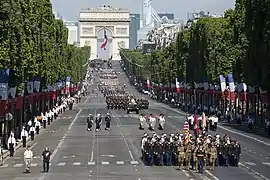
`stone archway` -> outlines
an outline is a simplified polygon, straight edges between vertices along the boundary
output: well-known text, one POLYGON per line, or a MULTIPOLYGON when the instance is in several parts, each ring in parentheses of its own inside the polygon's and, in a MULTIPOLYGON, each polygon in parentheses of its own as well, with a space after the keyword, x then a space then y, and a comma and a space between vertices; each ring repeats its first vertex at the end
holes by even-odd
POLYGON ((113 34, 111 30, 105 27, 103 27, 98 30, 97 31, 97 58, 102 58, 100 59, 106 60, 113 56, 113 34), (103 35, 106 33, 108 40, 106 47, 105 49, 101 48, 101 46, 105 40, 105 36, 103 35))
POLYGON ((79 35, 80 47, 87 45, 91 46, 91 51, 90 60, 96 59, 100 54, 104 54, 102 58, 107 58, 112 56, 112 60, 120 60, 121 58, 119 52, 120 48, 129 49, 129 26, 130 18, 129 11, 125 9, 108 7, 99 7, 97 8, 89 8, 81 11, 79 19, 79 35), (105 51, 100 48, 101 44, 104 40, 104 29, 105 29, 109 39, 106 50, 105 51))

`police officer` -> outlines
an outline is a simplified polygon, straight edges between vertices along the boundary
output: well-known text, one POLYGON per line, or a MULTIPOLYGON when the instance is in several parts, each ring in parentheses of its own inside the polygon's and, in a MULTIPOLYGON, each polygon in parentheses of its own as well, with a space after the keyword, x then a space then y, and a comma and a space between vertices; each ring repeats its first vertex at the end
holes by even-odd
POLYGON ((111 117, 109 113, 108 112, 105 118, 105 130, 110 130, 111 117))
POLYGON ((49 170, 49 165, 51 153, 48 148, 47 146, 44 151, 42 153, 43 164, 43 168, 44 172, 48 172, 49 170))

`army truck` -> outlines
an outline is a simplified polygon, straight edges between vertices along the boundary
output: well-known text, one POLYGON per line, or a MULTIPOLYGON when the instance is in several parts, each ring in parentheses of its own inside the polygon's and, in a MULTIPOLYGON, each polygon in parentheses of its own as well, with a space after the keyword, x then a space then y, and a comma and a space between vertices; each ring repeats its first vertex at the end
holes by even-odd
POLYGON ((138 105, 134 99, 130 99, 132 100, 128 103, 127 108, 127 114, 129 114, 131 112, 136 112, 136 114, 139 114, 139 109, 138 105))

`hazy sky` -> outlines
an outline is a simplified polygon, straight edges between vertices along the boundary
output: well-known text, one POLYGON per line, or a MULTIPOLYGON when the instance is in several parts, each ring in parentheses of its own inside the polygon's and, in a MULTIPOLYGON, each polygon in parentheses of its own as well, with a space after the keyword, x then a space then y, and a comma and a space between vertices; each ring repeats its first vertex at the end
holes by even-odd
MULTIPOLYGON (((175 18, 185 20, 187 19, 187 12, 199 11, 204 10, 204 11, 218 14, 222 14, 226 9, 233 8, 235 0, 152 0, 153 8, 158 12, 171 12, 175 14, 175 18)), ((100 5, 110 5, 113 7, 125 8, 129 9, 132 14, 136 12, 140 14, 142 5, 142 0, 51 0, 54 10, 61 14, 62 17, 66 20, 76 20, 78 16, 80 9, 85 8, 89 8, 96 7, 100 5)))

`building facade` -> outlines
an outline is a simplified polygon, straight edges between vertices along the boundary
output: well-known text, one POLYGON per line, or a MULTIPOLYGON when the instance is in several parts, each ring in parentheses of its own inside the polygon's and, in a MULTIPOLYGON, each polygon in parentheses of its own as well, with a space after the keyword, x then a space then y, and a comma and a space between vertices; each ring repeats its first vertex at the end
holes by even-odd
POLYGON ((79 43, 78 36, 79 35, 78 32, 78 22, 69 21, 65 21, 64 23, 65 25, 68 29, 68 44, 72 44, 77 45, 79 43))
POLYGON ((131 19, 129 27, 129 32, 130 36, 129 43, 129 48, 131 49, 135 49, 137 45, 138 41, 137 31, 140 29, 140 14, 130 14, 130 19, 131 19))

